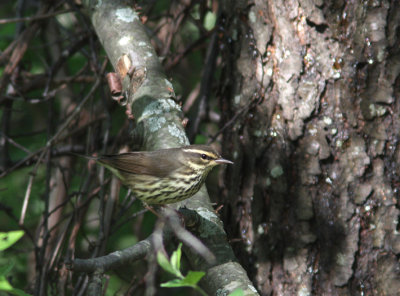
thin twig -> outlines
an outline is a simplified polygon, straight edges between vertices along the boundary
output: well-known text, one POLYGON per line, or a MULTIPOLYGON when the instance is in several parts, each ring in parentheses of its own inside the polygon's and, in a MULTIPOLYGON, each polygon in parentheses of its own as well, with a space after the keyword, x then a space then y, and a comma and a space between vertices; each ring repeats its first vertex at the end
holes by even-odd
POLYGON ((21 212, 20 224, 21 226, 24 222, 26 211, 29 201, 30 193, 31 195, 32 184, 39 165, 45 154, 61 134, 69 125, 75 117, 81 110, 85 104, 92 96, 94 92, 100 84, 101 79, 99 75, 94 84, 89 92, 86 96, 74 110, 72 113, 63 124, 55 134, 50 140, 48 140, 39 157, 33 169, 29 178, 28 184, 24 199, 23 206, 21 212))
MULTIPOLYGON (((44 146, 33 152, 32 152, 24 158, 23 159, 18 161, 9 168, 3 171, 0 175, 0 179, 11 173, 23 165, 29 166, 31 162, 35 161, 35 157, 48 147, 44 146)), ((103 118, 105 117, 101 116, 100 117, 90 122, 89 122, 85 125, 77 128, 68 133, 56 140, 53 144, 53 145, 59 142, 61 142, 67 138, 71 137, 80 132, 89 126, 99 121, 105 119, 103 118)), ((59 155, 69 154, 69 152, 80 152, 78 151, 73 147, 68 151, 60 151, 59 155)), ((27 135, 19 135, 13 137, 22 137, 27 135)), ((40 133, 42 132, 36 132, 38 133, 36 134, 40 133)))
POLYGON ((208 142, 208 144, 210 144, 215 141, 217 137, 229 127, 233 124, 235 123, 235 122, 238 118, 240 116, 248 110, 250 109, 250 103, 239 110, 224 126, 213 136, 211 138, 208 142))
POLYGON ((6 24, 20 22, 27 22, 31 21, 40 20, 63 14, 71 12, 73 12, 73 10, 71 9, 64 9, 66 10, 62 10, 50 13, 39 15, 26 17, 14 18, 4 19, 0 19, 0 25, 2 24, 6 24))
POLYGON ((198 132, 199 127, 201 122, 207 114, 208 106, 208 99, 210 96, 215 74, 216 60, 219 52, 218 45, 218 36, 216 31, 214 31, 211 37, 209 46, 207 50, 206 61, 202 77, 199 95, 193 106, 193 111, 189 113, 189 120, 191 120, 187 133, 191 142, 193 141, 195 136, 198 132))

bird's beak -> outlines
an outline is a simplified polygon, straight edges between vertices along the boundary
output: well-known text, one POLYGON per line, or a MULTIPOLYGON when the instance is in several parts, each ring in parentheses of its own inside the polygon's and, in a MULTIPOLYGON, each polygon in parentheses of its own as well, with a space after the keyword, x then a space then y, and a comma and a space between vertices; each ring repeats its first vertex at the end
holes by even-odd
POLYGON ((217 159, 214 161, 218 164, 225 164, 223 163, 229 164, 233 164, 233 163, 232 161, 221 158, 217 159))

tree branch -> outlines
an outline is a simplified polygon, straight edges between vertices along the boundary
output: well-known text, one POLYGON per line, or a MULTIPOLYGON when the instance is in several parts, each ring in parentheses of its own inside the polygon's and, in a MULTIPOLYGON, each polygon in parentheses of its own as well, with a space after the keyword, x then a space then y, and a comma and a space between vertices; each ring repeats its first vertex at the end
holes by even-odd
POLYGON ((109 270, 115 269, 121 266, 143 258, 151 251, 152 247, 152 236, 149 237, 141 241, 130 247, 123 250, 116 251, 105 256, 95 258, 85 259, 76 259, 72 262, 67 263, 69 269, 82 272, 88 273, 92 273, 98 271, 105 272, 109 270))
MULTIPOLYGON (((134 116, 137 126, 133 134, 134 140, 139 141, 141 149, 152 150, 170 147, 176 147, 189 144, 188 140, 181 122, 182 118, 181 108, 175 101, 175 95, 171 83, 167 80, 160 63, 137 13, 121 1, 106 0, 95 4, 88 0, 85 3, 97 34, 106 51, 111 63, 121 77, 124 91, 127 95, 127 112, 134 116)), ((197 212, 201 222, 195 233, 217 258, 216 262, 212 264, 203 258, 196 252, 189 248, 184 249, 194 269, 207 271, 202 284, 209 293, 214 295, 217 291, 230 292, 238 288, 242 288, 246 295, 257 295, 256 291, 249 280, 244 269, 239 265, 227 240, 222 223, 214 212, 209 200, 205 186, 193 197, 174 206, 179 207, 184 206, 197 212), (234 278, 229 276, 234 274, 234 278)))

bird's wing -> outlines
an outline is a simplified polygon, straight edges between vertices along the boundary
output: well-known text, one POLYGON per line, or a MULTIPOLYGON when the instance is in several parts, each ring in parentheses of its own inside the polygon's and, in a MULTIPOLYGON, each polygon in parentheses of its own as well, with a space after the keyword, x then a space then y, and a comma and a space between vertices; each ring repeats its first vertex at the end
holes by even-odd
POLYGON ((181 165, 179 161, 174 155, 175 151, 170 151, 166 156, 165 151, 150 151, 148 152, 132 152, 115 155, 105 155, 98 158, 97 161, 108 168, 115 169, 132 174, 140 174, 149 175, 162 178, 166 176, 175 170, 181 165))

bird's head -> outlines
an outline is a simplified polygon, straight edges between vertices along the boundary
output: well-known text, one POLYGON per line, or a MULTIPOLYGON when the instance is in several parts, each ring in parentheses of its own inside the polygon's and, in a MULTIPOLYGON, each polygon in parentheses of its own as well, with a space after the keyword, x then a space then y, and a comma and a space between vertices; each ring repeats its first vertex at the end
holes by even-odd
POLYGON ((199 171, 204 171, 208 172, 210 170, 215 166, 221 164, 233 164, 233 162, 225 159, 220 156, 212 147, 204 145, 193 145, 187 146, 182 148, 182 156, 187 166, 194 170, 199 171))

